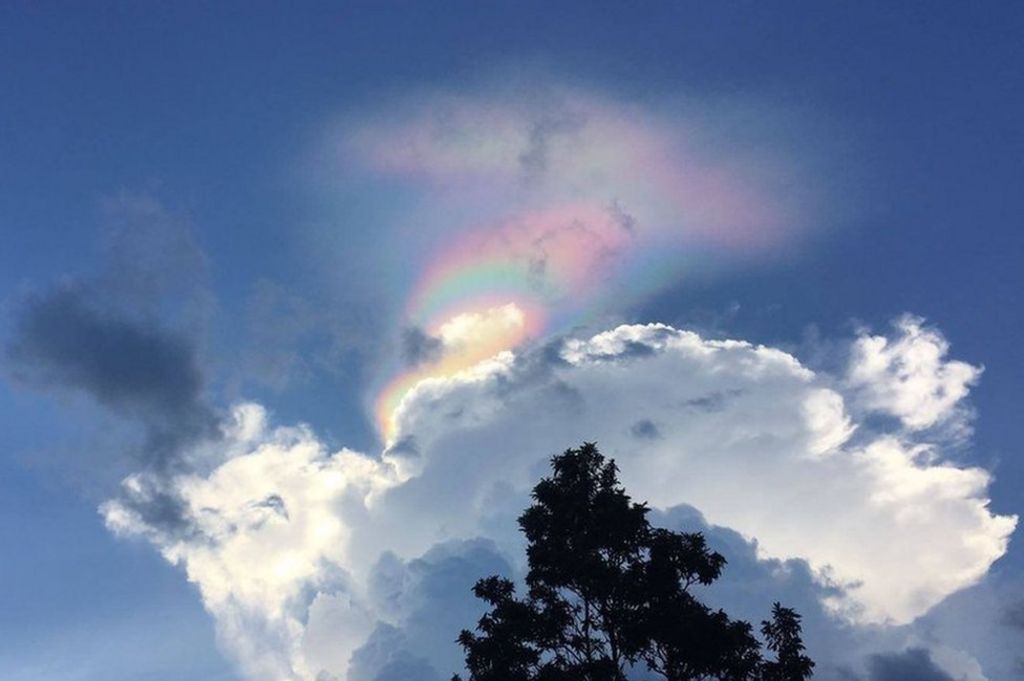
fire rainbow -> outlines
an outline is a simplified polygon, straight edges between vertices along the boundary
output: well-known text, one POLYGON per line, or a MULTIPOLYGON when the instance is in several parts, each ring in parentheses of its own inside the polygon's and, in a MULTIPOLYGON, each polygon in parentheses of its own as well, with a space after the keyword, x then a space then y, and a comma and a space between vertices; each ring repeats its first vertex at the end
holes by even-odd
MULTIPOLYGON (((403 399, 418 383, 455 374, 493 356, 552 333, 565 332, 606 312, 621 313, 630 305, 694 272, 781 250, 809 222, 781 187, 800 186, 784 161, 752 148, 739 163, 709 154, 703 123, 569 91, 537 108, 506 92, 480 97, 449 96, 433 101, 415 101, 411 108, 352 130, 345 149, 374 176, 388 178, 417 196, 416 243, 441 243, 425 260, 401 309, 400 326, 417 328, 439 341, 439 357, 415 366, 394 365, 375 394, 372 410, 385 445, 394 443, 403 399), (454 225, 443 216, 458 216, 454 225)), ((422 253, 414 253, 411 262, 421 262, 422 253)))

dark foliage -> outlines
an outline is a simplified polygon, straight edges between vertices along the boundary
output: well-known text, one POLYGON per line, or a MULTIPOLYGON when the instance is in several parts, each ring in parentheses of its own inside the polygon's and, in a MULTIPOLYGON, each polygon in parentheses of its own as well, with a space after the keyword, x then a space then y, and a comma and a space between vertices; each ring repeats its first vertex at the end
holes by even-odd
POLYGON ((761 679, 765 681, 785 681, 810 678, 814 664, 804 653, 804 646, 801 639, 800 615, 776 602, 773 606, 772 620, 763 622, 761 630, 766 642, 766 647, 776 655, 776 660, 762 663, 761 679))
POLYGON ((473 591, 491 607, 479 622, 475 633, 464 629, 457 640, 465 651, 470 681, 626 681, 631 670, 644 668, 670 681, 710 680, 729 681, 803 681, 810 678, 814 664, 805 654, 800 635, 800 617, 792 610, 775 603, 772 620, 762 623, 761 632, 774 659, 766 658, 750 624, 703 605, 691 592, 692 587, 715 582, 727 561, 709 549, 702 534, 679 533, 650 526, 646 504, 634 503, 619 484, 615 462, 606 461, 592 442, 552 458, 553 475, 540 481, 533 490, 533 503, 518 520, 528 542, 527 597, 518 598, 512 581, 495 576, 479 580, 473 591))

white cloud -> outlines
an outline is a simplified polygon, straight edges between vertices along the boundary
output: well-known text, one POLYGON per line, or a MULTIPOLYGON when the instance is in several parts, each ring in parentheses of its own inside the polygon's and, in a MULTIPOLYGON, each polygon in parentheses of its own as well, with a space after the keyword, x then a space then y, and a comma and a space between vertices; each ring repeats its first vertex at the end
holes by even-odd
POLYGON ((443 323, 438 330, 438 336, 446 352, 458 351, 470 345, 478 347, 483 339, 485 346, 493 343, 492 338, 504 339, 510 336, 521 336, 523 328, 526 322, 524 313, 514 304, 508 304, 480 312, 459 314, 443 323))
POLYGON ((863 335, 854 343, 848 378, 849 383, 856 392, 859 402, 867 409, 886 413, 899 418, 905 427, 914 430, 929 428, 962 414, 957 408, 981 375, 982 369, 960 361, 946 360, 949 348, 945 339, 937 330, 925 327, 922 319, 907 315, 896 321, 897 337, 889 339, 884 336, 863 335))
POLYGON ((167 560, 184 568, 189 580, 198 586, 205 606, 216 619, 220 637, 253 679, 312 679, 318 670, 310 668, 304 648, 306 624, 312 615, 344 623, 350 636, 333 642, 344 661, 370 629, 374 621, 361 605, 345 570, 351 525, 359 517, 346 509, 365 508, 374 492, 394 482, 393 469, 387 464, 347 450, 329 454, 307 428, 269 428, 263 408, 249 404, 235 408, 226 436, 227 457, 206 476, 181 475, 166 483, 148 476, 133 476, 124 482, 124 498, 107 502, 101 509, 109 527, 119 534, 143 534, 153 541, 167 560), (166 500, 168 493, 175 502, 176 517, 155 519, 149 511, 166 500))
MULTIPOLYGON (((119 532, 146 535, 198 585, 227 645, 257 679, 314 679, 321 669, 344 678, 349 654, 362 645, 378 620, 394 624, 401 616, 368 589, 383 551, 410 561, 445 540, 487 537, 512 560, 522 560, 514 519, 551 454, 590 439, 619 462, 624 483, 633 496, 665 509, 685 503, 698 507, 710 521, 756 539, 761 557, 805 559, 819 578, 846 586, 825 605, 857 623, 905 623, 922 614, 946 596, 977 581, 1004 552, 1017 518, 993 515, 987 507, 988 472, 945 462, 940 444, 913 439, 913 430, 860 434, 848 401, 883 392, 894 371, 861 372, 866 357, 915 355, 924 342, 936 348, 934 332, 911 333, 903 325, 900 338, 873 342, 874 353, 855 351, 850 375, 859 377, 855 385, 810 371, 786 352, 738 341, 713 341, 662 325, 620 327, 592 338, 499 356, 448 377, 426 379, 402 400, 396 419, 399 445, 378 459, 345 450, 331 455, 306 428, 269 428, 258 406, 239 407, 223 458, 207 474, 182 476, 162 484, 182 508, 183 527, 167 531, 144 512, 156 498, 142 478, 128 479, 124 498, 103 506, 108 524, 119 532)), ((942 398, 897 400, 904 423, 929 422, 960 407, 946 388, 942 398)), ((936 362, 913 362, 912 381, 923 386, 967 384, 951 376, 943 342, 936 362)), ((884 367, 907 365, 890 357, 884 367)))
MULTIPOLYGON (((426 386, 405 400, 398 420, 401 433, 414 437, 425 457, 425 477, 433 467, 450 468, 441 461, 485 455, 495 463, 459 483, 464 497, 475 489, 477 509, 497 481, 524 486, 533 478, 538 460, 583 439, 593 439, 619 461, 625 483, 636 496, 664 509, 683 502, 699 507, 711 522, 730 527, 758 540, 764 557, 803 557, 823 575, 850 587, 830 604, 859 622, 909 622, 953 591, 975 582, 1004 551, 1016 519, 991 515, 984 494, 990 477, 987 471, 944 463, 941 449, 892 434, 851 441, 852 424, 842 396, 786 352, 735 341, 711 341, 663 326, 626 326, 585 341, 569 341, 559 361, 548 361, 541 371, 511 357, 491 365, 489 376, 459 376, 426 386), (652 423, 661 437, 637 439, 631 426, 642 421, 652 423)), ((471 499, 445 523, 473 533, 477 512, 471 499)), ((923 368, 917 368, 918 381, 927 383, 923 368)), ((921 409, 934 411, 934 403, 924 400, 921 409)))

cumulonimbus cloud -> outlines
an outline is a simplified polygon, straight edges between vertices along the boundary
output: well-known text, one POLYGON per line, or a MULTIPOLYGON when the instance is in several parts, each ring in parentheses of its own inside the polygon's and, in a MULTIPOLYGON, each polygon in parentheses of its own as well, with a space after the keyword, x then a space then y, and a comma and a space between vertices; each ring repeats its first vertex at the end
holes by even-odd
MULTIPOLYGON (((145 536, 196 583, 225 643, 255 679, 345 678, 352 653, 396 623, 394 610, 375 588, 385 555, 410 561, 447 542, 485 537, 512 563, 522 560, 514 520, 551 453, 593 439, 619 463, 627 490, 661 510, 691 503, 713 522, 755 539, 762 558, 805 560, 824 589, 825 605, 837 617, 856 623, 905 623, 922 614, 950 594, 976 582, 1005 551, 1017 518, 992 514, 987 505, 988 472, 948 461, 939 441, 925 442, 905 401, 869 401, 847 406, 866 390, 887 395, 900 372, 861 372, 864 355, 854 352, 847 375, 871 377, 856 382, 814 372, 784 351, 733 340, 711 340, 663 325, 621 326, 588 339, 569 339, 516 353, 507 352, 448 377, 424 379, 404 397, 396 415, 398 445, 378 456, 329 451, 308 428, 273 428, 261 407, 238 406, 222 445, 209 451, 202 472, 160 479, 144 475, 127 479, 123 495, 102 506, 107 523, 117 533, 145 536), (174 498, 180 521, 168 527, 147 519, 147 506, 174 498), (858 420, 875 411, 898 417, 885 432, 858 420)), ((920 351, 914 337, 942 338, 919 323, 899 326, 886 343, 889 365, 907 364, 897 353, 920 351)), ((950 390, 965 396, 975 373, 952 371, 942 352, 930 367, 950 390)), ((937 423, 962 407, 960 399, 916 402, 937 423)))

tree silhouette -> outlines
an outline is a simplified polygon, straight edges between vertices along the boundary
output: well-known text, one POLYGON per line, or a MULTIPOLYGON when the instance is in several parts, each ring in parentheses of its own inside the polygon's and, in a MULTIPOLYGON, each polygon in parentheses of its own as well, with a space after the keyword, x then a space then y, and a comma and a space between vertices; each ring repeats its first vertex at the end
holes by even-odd
POLYGON ((615 461, 607 461, 592 442, 552 458, 552 475, 535 485, 532 504, 518 519, 528 543, 527 595, 517 598, 514 582, 496 575, 482 579, 473 587, 474 594, 491 606, 474 631, 463 630, 457 640, 464 650, 470 681, 624 681, 632 670, 645 669, 670 681, 710 680, 729 681, 801 681, 810 678, 814 664, 804 653, 798 614, 775 603, 771 621, 763 622, 761 632, 774 659, 766 659, 749 623, 731 619, 725 612, 707 607, 690 592, 695 585, 708 585, 720 576, 726 558, 709 549, 701 533, 680 533, 650 526, 647 505, 633 502, 619 483, 615 461))

